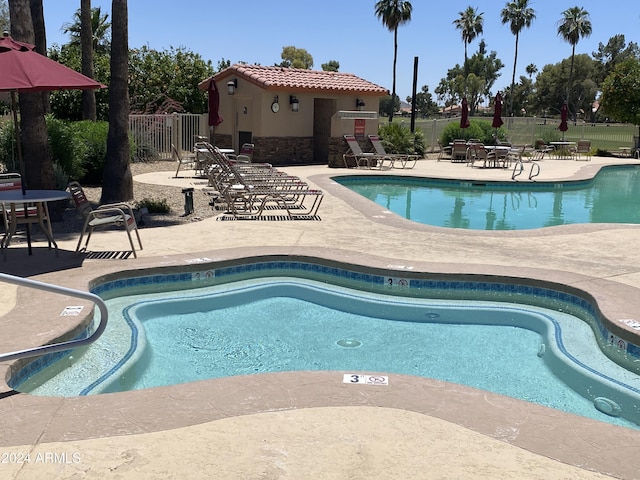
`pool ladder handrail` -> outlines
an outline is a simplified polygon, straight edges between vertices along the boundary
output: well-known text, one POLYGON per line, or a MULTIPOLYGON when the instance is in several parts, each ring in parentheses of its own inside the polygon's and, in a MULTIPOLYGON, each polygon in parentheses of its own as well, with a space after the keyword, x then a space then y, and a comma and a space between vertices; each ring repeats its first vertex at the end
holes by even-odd
MULTIPOLYGON (((518 176, 522 174, 524 170, 524 166, 522 160, 519 160, 515 163, 512 175, 512 180, 515 180, 518 176)), ((532 163, 528 179, 531 180, 540 174, 540 165, 537 163, 532 163), (537 170, 534 174, 534 167, 537 170)))
POLYGON ((103 333, 107 325, 108 317, 108 310, 106 305, 100 297, 91 293, 58 286, 6 274, 0 273, 0 280, 11 284, 78 298, 91 301, 97 306, 100 312, 100 321, 95 331, 88 337, 81 339, 75 339, 59 343, 44 345, 27 349, 6 353, 0 354, 0 362, 10 361, 23 358, 32 357, 73 349, 89 345, 95 342, 103 333))

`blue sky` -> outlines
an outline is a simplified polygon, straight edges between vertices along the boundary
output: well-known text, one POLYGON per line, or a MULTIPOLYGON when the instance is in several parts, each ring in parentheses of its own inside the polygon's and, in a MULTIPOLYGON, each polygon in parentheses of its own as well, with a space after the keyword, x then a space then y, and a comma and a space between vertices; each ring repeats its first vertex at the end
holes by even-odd
MULTIPOLYGON (((199 54, 215 66, 220 59, 270 65, 281 61, 282 47, 289 45, 306 49, 313 57, 315 70, 330 60, 338 60, 341 71, 354 74, 392 90, 393 34, 386 29, 374 14, 375 0, 330 0, 303 2, 296 0, 237 0, 233 1, 199 0, 129 0, 129 47, 134 48, 145 45, 160 50, 176 47, 184 47, 199 54)), ((418 89, 426 84, 432 93, 447 70, 464 59, 464 48, 459 31, 452 25, 460 12, 470 6, 484 13, 484 39, 489 51, 495 51, 504 64, 494 90, 510 85, 513 63, 515 40, 508 27, 500 22, 500 12, 507 0, 451 0, 436 2, 424 0, 413 0, 412 21, 399 29, 397 79, 397 92, 403 100, 411 94, 414 58, 419 56, 418 89)), ((590 13, 593 30, 592 36, 579 40, 575 52, 590 54, 616 34, 624 34, 627 41, 640 42, 640 16, 636 0, 596 0, 568 1, 534 0, 530 4, 537 14, 531 28, 521 31, 516 78, 525 74, 525 66, 533 62, 541 71, 544 65, 556 63, 571 55, 571 45, 557 36, 557 25, 564 10, 578 5, 590 13)), ((63 24, 71 22, 74 12, 79 8, 80 0, 43 0, 48 45, 66 43, 69 39, 62 31, 63 24)), ((111 15, 111 0, 92 0, 92 5, 111 15)), ((477 39, 468 47, 470 55, 478 49, 477 39)))

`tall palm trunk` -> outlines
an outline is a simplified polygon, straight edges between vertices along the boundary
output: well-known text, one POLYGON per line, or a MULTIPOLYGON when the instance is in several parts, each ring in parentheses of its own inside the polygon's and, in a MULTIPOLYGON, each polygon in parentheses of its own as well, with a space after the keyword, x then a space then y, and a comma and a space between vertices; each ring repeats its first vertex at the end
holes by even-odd
POLYGON ((394 30, 394 53, 393 66, 392 89, 391 104, 389 114, 389 122, 391 123, 393 120, 395 108, 396 90, 396 76, 397 54, 398 44, 397 40, 398 32, 397 26, 394 30))
MULTIPOLYGON (((45 110, 41 92, 23 92, 19 94, 21 141, 25 174, 24 183, 31 189, 55 189, 55 182, 52 159, 50 153, 47 128, 44 116, 45 110)), ((10 0, 9 2, 12 36, 17 40, 33 44, 35 43, 35 35, 31 12, 31 2, 27 0, 10 0)))
POLYGON ((109 125, 105 166, 103 176, 103 185, 101 199, 101 203, 107 203, 132 200, 133 196, 133 184, 129 161, 130 157, 128 120, 129 112, 128 77, 128 17, 127 0, 112 0, 112 19, 111 70, 111 79, 109 91, 109 125))
POLYGON ((510 97, 509 116, 513 116, 513 103, 514 93, 515 81, 516 69, 518 54, 518 47, 519 33, 516 33, 514 61, 510 91, 510 97))
MULTIPOLYGON (((81 29, 80 33, 81 45, 81 68, 84 75, 90 78, 94 78, 93 57, 93 38, 92 23, 91 0, 81 0, 81 29)), ((96 109, 95 90, 82 90, 82 119, 95 121, 97 116, 96 109)))
POLYGON ((575 44, 573 44, 572 47, 572 51, 570 67, 570 73, 567 88, 566 97, 567 105, 571 113, 571 106, 570 97, 572 85, 573 75, 574 64, 575 50, 575 44))

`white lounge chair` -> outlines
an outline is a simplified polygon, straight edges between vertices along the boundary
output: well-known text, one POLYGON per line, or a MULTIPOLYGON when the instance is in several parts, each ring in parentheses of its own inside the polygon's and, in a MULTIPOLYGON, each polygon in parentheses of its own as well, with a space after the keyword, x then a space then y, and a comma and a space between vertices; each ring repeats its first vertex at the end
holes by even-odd
POLYGON ((377 154, 382 156, 389 157, 393 160, 392 165, 394 167, 396 167, 396 163, 399 163, 400 168, 414 168, 417 162, 421 155, 413 154, 390 154, 386 152, 378 135, 368 135, 369 138, 377 154))

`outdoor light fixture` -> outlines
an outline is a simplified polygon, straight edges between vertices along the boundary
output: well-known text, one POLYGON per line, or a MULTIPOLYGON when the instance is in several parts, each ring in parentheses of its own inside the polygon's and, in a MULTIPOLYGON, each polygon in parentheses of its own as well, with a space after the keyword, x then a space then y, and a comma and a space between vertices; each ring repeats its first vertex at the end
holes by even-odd
POLYGON ((291 109, 293 112, 298 112, 299 110, 299 102, 297 98, 295 96, 291 95, 290 97, 290 101, 291 109))
POLYGON ((359 110, 363 110, 361 109, 365 106, 365 102, 364 101, 360 99, 356 99, 356 108, 359 110))
POLYGON ((228 93, 229 95, 233 95, 235 94, 235 90, 237 87, 237 79, 233 79, 227 83, 228 93))

